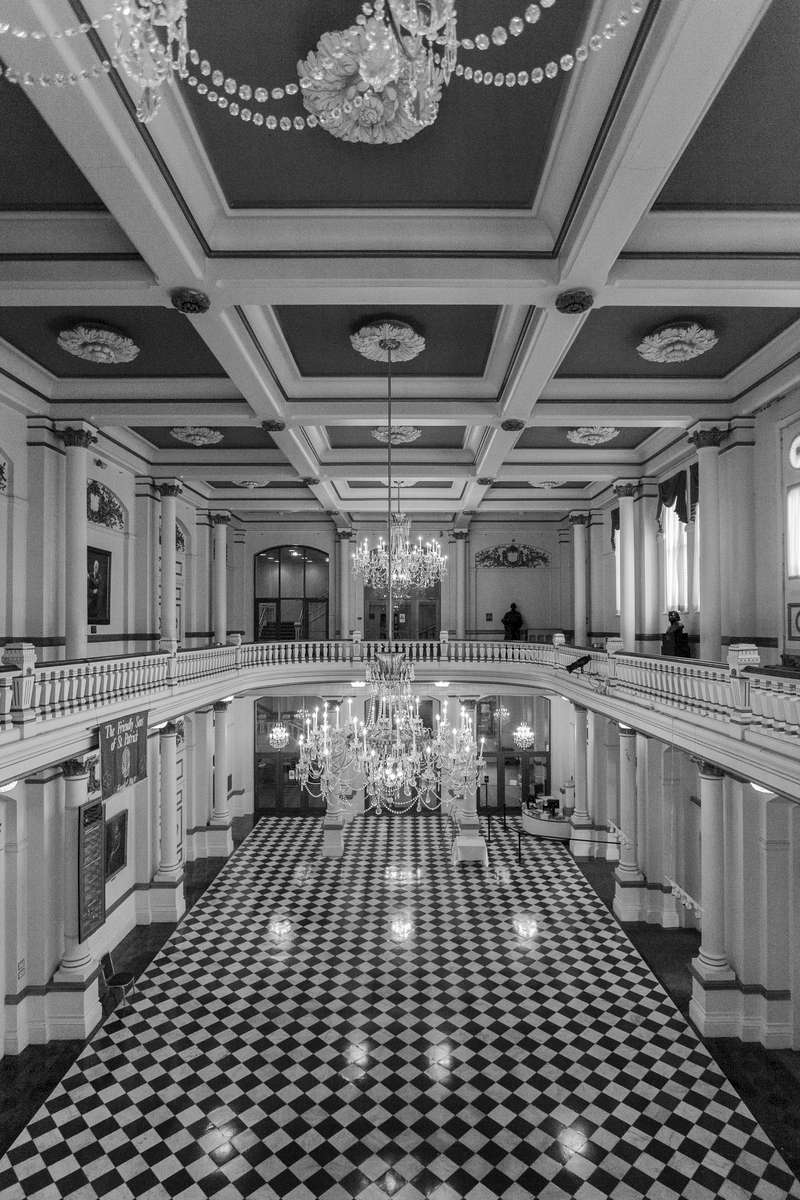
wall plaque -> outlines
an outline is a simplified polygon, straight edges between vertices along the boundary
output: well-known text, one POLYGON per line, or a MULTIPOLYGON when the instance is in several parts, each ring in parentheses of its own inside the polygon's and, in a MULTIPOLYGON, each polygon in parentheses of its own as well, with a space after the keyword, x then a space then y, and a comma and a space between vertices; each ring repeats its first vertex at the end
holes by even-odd
POLYGON ((147 777, 147 711, 102 724, 98 730, 101 764, 101 788, 103 801, 119 791, 147 777))
POLYGON ((83 805, 79 811, 78 874, 78 908, 79 940, 84 941, 105 922, 105 869, 104 838, 105 828, 102 802, 83 805))

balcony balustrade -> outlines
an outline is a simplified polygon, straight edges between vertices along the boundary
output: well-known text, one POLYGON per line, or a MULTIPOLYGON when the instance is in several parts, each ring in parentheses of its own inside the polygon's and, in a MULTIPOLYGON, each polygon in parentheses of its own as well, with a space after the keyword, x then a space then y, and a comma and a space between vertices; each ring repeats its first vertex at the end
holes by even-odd
MULTIPOLYGON (((569 646, 519 642, 432 640, 399 643, 325 640, 243 644, 184 651, 174 655, 159 653, 69 662, 33 663, 33 647, 6 647, 5 660, 14 662, 0 669, 0 775, 6 762, 20 763, 19 742, 23 739, 29 751, 44 732, 58 729, 62 746, 71 727, 89 737, 96 725, 123 713, 147 707, 154 722, 212 702, 226 694, 239 694, 299 683, 323 689, 363 677, 365 664, 389 649, 401 650, 414 664, 420 686, 448 676, 454 688, 496 690, 506 688, 555 692, 663 739, 667 717, 675 744, 692 752, 701 733, 706 757, 727 741, 738 742, 737 758, 745 772, 748 754, 760 766, 768 749, 785 760, 781 776, 800 776, 800 679, 779 678, 745 664, 746 654, 731 666, 618 652, 588 651, 569 646), (590 659, 581 671, 567 672, 566 668, 585 654, 590 659)), ((785 794, 800 794, 800 780, 785 794)))

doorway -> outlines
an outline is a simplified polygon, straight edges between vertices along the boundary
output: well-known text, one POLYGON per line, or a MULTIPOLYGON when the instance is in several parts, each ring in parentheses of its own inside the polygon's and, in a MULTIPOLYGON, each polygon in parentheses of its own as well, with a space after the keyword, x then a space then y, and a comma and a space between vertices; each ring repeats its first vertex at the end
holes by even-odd
POLYGON ((271 750, 256 757, 254 777, 254 814, 256 818, 266 815, 288 815, 297 816, 323 813, 324 805, 321 800, 316 800, 300 785, 297 768, 299 756, 296 749, 281 751, 271 750))
MULTIPOLYGON (((394 640, 423 640, 438 639, 440 624, 440 584, 415 592, 411 596, 393 600, 393 631, 392 636, 394 640)), ((372 587, 364 587, 364 638, 369 641, 381 641, 387 639, 386 618, 386 597, 372 587)))

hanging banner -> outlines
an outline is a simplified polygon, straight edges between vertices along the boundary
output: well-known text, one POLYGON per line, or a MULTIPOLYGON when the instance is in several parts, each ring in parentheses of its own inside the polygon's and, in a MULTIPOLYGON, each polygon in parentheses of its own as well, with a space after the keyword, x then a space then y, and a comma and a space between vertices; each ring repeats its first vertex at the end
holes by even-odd
POLYGON ((102 799, 106 800, 117 792, 147 777, 147 711, 105 723, 99 727, 99 740, 101 771, 101 787, 102 799))
POLYGON ((104 827, 102 803, 95 802, 81 807, 79 811, 78 840, 78 937, 82 942, 105 923, 104 827))

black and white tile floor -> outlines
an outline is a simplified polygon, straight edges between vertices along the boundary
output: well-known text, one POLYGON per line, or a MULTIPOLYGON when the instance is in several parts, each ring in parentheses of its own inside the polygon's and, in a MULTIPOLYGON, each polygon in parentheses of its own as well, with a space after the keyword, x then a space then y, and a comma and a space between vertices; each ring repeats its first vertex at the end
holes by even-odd
POLYGON ((776 1200, 800 1196, 800 1185, 560 845, 528 842, 519 869, 513 833, 495 834, 489 872, 477 866, 450 867, 448 834, 440 818, 359 821, 349 830, 344 860, 322 860, 320 823, 290 818, 262 821, 152 963, 132 1007, 109 1019, 0 1163, 1 1199, 80 1197, 258 1200, 423 1200, 562 1200, 641 1200, 776 1200))

